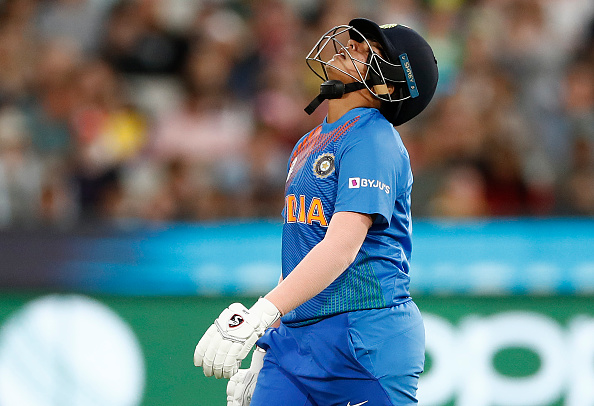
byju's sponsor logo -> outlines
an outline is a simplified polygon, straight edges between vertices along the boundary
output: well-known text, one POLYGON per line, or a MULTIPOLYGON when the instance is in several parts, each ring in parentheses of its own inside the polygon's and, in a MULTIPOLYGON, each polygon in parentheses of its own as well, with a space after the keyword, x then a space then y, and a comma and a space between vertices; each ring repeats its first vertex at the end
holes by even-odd
POLYGON ((387 185, 377 180, 355 177, 351 177, 353 178, 349 178, 349 183, 348 187, 351 189, 358 188, 377 188, 381 190, 386 192, 386 194, 390 194, 390 186, 387 185))
POLYGON ((354 177, 356 178, 349 178, 349 188, 359 188, 360 186, 360 178, 358 177, 354 177))

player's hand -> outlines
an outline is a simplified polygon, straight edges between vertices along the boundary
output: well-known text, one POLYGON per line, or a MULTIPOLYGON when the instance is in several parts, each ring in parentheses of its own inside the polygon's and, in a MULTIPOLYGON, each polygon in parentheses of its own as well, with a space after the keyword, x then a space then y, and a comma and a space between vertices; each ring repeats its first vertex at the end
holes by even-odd
POLYGON ((257 346, 253 353, 250 368, 248 369, 241 369, 235 374, 231 378, 227 386, 227 406, 249 406, 257 381, 259 372, 262 367, 265 351, 258 347, 257 346))
POLYGON ((263 335, 266 329, 279 319, 281 314, 274 304, 264 298, 260 298, 249 310, 240 303, 234 303, 224 310, 221 314, 209 328, 201 339, 196 347, 194 355, 194 366, 202 366, 205 376, 213 376, 217 378, 231 378, 237 371, 242 361, 247 355, 259 337, 263 335))

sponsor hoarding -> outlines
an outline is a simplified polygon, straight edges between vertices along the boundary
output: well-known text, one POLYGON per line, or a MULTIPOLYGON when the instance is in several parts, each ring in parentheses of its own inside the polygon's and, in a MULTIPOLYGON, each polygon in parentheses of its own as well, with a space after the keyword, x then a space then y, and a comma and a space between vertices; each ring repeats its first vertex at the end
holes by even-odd
MULTIPOLYGON (((178 406, 201 404, 224 405, 226 380, 207 378, 192 363, 193 350, 199 338, 225 306, 236 300, 251 306, 256 297, 146 297, 6 294, 0 297, 0 382, 11 383, 9 391, 0 391, 0 403, 4 406, 21 405, 25 395, 39 405, 82 405, 91 396, 97 405, 152 405, 174 404, 178 406), (101 340, 105 340, 121 362, 113 362, 113 356, 105 355, 97 369, 97 354, 102 355, 101 340), (86 318, 90 323, 80 322, 86 318)), ((584 406, 594 404, 594 308, 592 297, 468 297, 420 297, 416 299, 426 321, 427 337, 427 366, 420 383, 419 396, 422 405, 505 406, 584 406)))

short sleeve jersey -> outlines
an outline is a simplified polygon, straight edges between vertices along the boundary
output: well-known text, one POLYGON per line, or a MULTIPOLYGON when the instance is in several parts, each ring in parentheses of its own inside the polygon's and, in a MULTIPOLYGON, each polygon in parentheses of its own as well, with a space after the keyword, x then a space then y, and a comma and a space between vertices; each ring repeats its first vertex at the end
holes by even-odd
POLYGON ((408 153, 398 133, 376 108, 355 108, 333 123, 324 122, 303 137, 296 145, 289 160, 285 192, 284 222, 282 241, 282 272, 285 279, 312 248, 323 239, 333 214, 342 210, 373 215, 374 221, 353 263, 329 286, 320 293, 284 316, 282 321, 289 326, 310 324, 331 315, 349 311, 393 306, 409 300, 409 268, 412 225, 410 211, 410 197, 413 180, 408 153))

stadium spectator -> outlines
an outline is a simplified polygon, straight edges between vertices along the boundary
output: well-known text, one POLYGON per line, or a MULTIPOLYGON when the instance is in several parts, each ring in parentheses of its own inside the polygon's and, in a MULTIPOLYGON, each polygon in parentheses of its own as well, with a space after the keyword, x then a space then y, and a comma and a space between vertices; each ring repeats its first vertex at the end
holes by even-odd
POLYGON ((2 136, 0 159, 0 228, 37 225, 72 226, 98 219, 202 220, 252 216, 278 218, 289 149, 325 113, 322 107, 313 117, 298 113, 319 90, 301 57, 308 52, 301 45, 315 42, 311 34, 356 16, 411 25, 430 40, 437 56, 441 73, 436 100, 420 120, 414 120, 400 128, 414 162, 413 210, 416 216, 516 216, 593 215, 592 190, 594 147, 594 3, 584 0, 375 1, 319 1, 261 0, 250 2, 226 0, 187 4, 184 0, 56 0, 4 0, 0 2, 0 129, 2 136), (16 212, 15 198, 28 199, 16 212))

